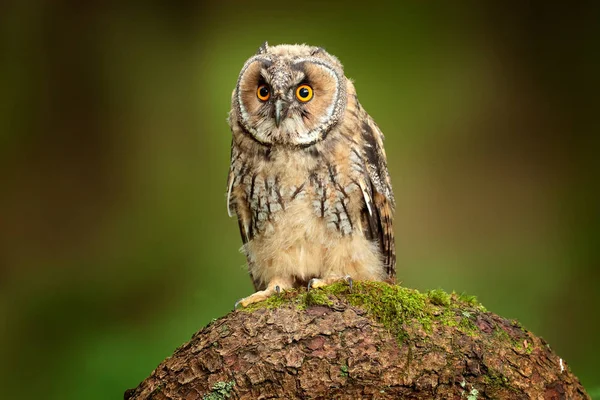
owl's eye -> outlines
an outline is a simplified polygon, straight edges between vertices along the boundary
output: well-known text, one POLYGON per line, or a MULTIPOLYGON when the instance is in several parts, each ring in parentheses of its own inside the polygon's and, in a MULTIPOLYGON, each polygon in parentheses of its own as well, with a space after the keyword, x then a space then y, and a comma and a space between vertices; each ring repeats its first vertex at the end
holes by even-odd
POLYGON ((262 101, 267 101, 270 97, 270 91, 267 85, 266 84, 262 84, 258 86, 257 91, 257 97, 262 101))
POLYGON ((307 102, 312 99, 313 95, 313 90, 310 86, 306 84, 301 84, 296 90, 296 96, 299 101, 303 102, 307 102))

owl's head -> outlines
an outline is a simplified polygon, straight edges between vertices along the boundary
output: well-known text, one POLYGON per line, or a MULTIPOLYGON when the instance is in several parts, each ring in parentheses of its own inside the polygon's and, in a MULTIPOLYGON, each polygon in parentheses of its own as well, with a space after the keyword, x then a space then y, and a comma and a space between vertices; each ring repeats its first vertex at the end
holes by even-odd
POLYGON ((267 145, 309 146, 324 138, 330 130, 341 120, 346 104, 346 80, 341 63, 334 57, 321 48, 304 45, 287 45, 269 46, 266 42, 254 56, 247 61, 241 70, 232 100, 232 123, 236 122, 257 141, 267 145))

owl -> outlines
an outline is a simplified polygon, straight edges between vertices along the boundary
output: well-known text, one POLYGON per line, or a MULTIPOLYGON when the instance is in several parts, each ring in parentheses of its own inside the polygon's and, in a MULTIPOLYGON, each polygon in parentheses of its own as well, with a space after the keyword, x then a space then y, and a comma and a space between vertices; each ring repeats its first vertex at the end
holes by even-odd
POLYGON ((232 134, 231 159, 227 189, 228 214, 237 217, 249 273, 257 292, 236 302, 236 308, 261 301, 280 291, 304 285, 313 288, 344 280, 350 283, 354 280, 394 281, 396 260, 392 224, 395 204, 383 144, 383 135, 375 122, 359 103, 353 83, 345 75, 341 62, 322 48, 305 45, 284 45, 270 46, 266 43, 243 65, 233 92, 229 122, 232 134))

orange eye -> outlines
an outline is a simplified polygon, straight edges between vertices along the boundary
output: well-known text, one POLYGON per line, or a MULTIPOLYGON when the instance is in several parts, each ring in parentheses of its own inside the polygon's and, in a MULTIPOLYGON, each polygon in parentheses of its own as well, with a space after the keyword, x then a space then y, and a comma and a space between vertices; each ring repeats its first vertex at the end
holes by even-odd
POLYGON ((262 84, 258 86, 257 91, 257 97, 262 101, 267 101, 270 97, 270 92, 269 88, 266 84, 262 84))
POLYGON ((303 102, 307 102, 312 99, 313 95, 313 90, 310 86, 306 84, 301 84, 296 90, 296 96, 299 101, 303 102))

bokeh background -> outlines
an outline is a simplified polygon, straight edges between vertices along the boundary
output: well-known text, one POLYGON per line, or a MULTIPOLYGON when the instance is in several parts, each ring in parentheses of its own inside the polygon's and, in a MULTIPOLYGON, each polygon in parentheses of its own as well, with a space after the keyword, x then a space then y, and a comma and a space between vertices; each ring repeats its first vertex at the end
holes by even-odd
POLYGON ((303 42, 323 47, 340 58, 348 76, 354 79, 360 100, 385 133, 389 165, 397 199, 396 228, 399 278, 404 285, 422 290, 437 288, 474 294, 493 312, 521 321, 524 326, 545 338, 580 378, 591 394, 600 398, 599 248, 598 141, 599 15, 594 5, 539 2, 412 2, 408 3, 284 1, 151 2, 3 1, 0 8, 0 372, 2 398, 116 399, 147 376, 159 362, 208 322, 229 312, 237 299, 253 292, 239 249, 241 244, 236 221, 227 217, 224 197, 231 139, 226 119, 239 69, 266 39, 272 44, 303 42))

